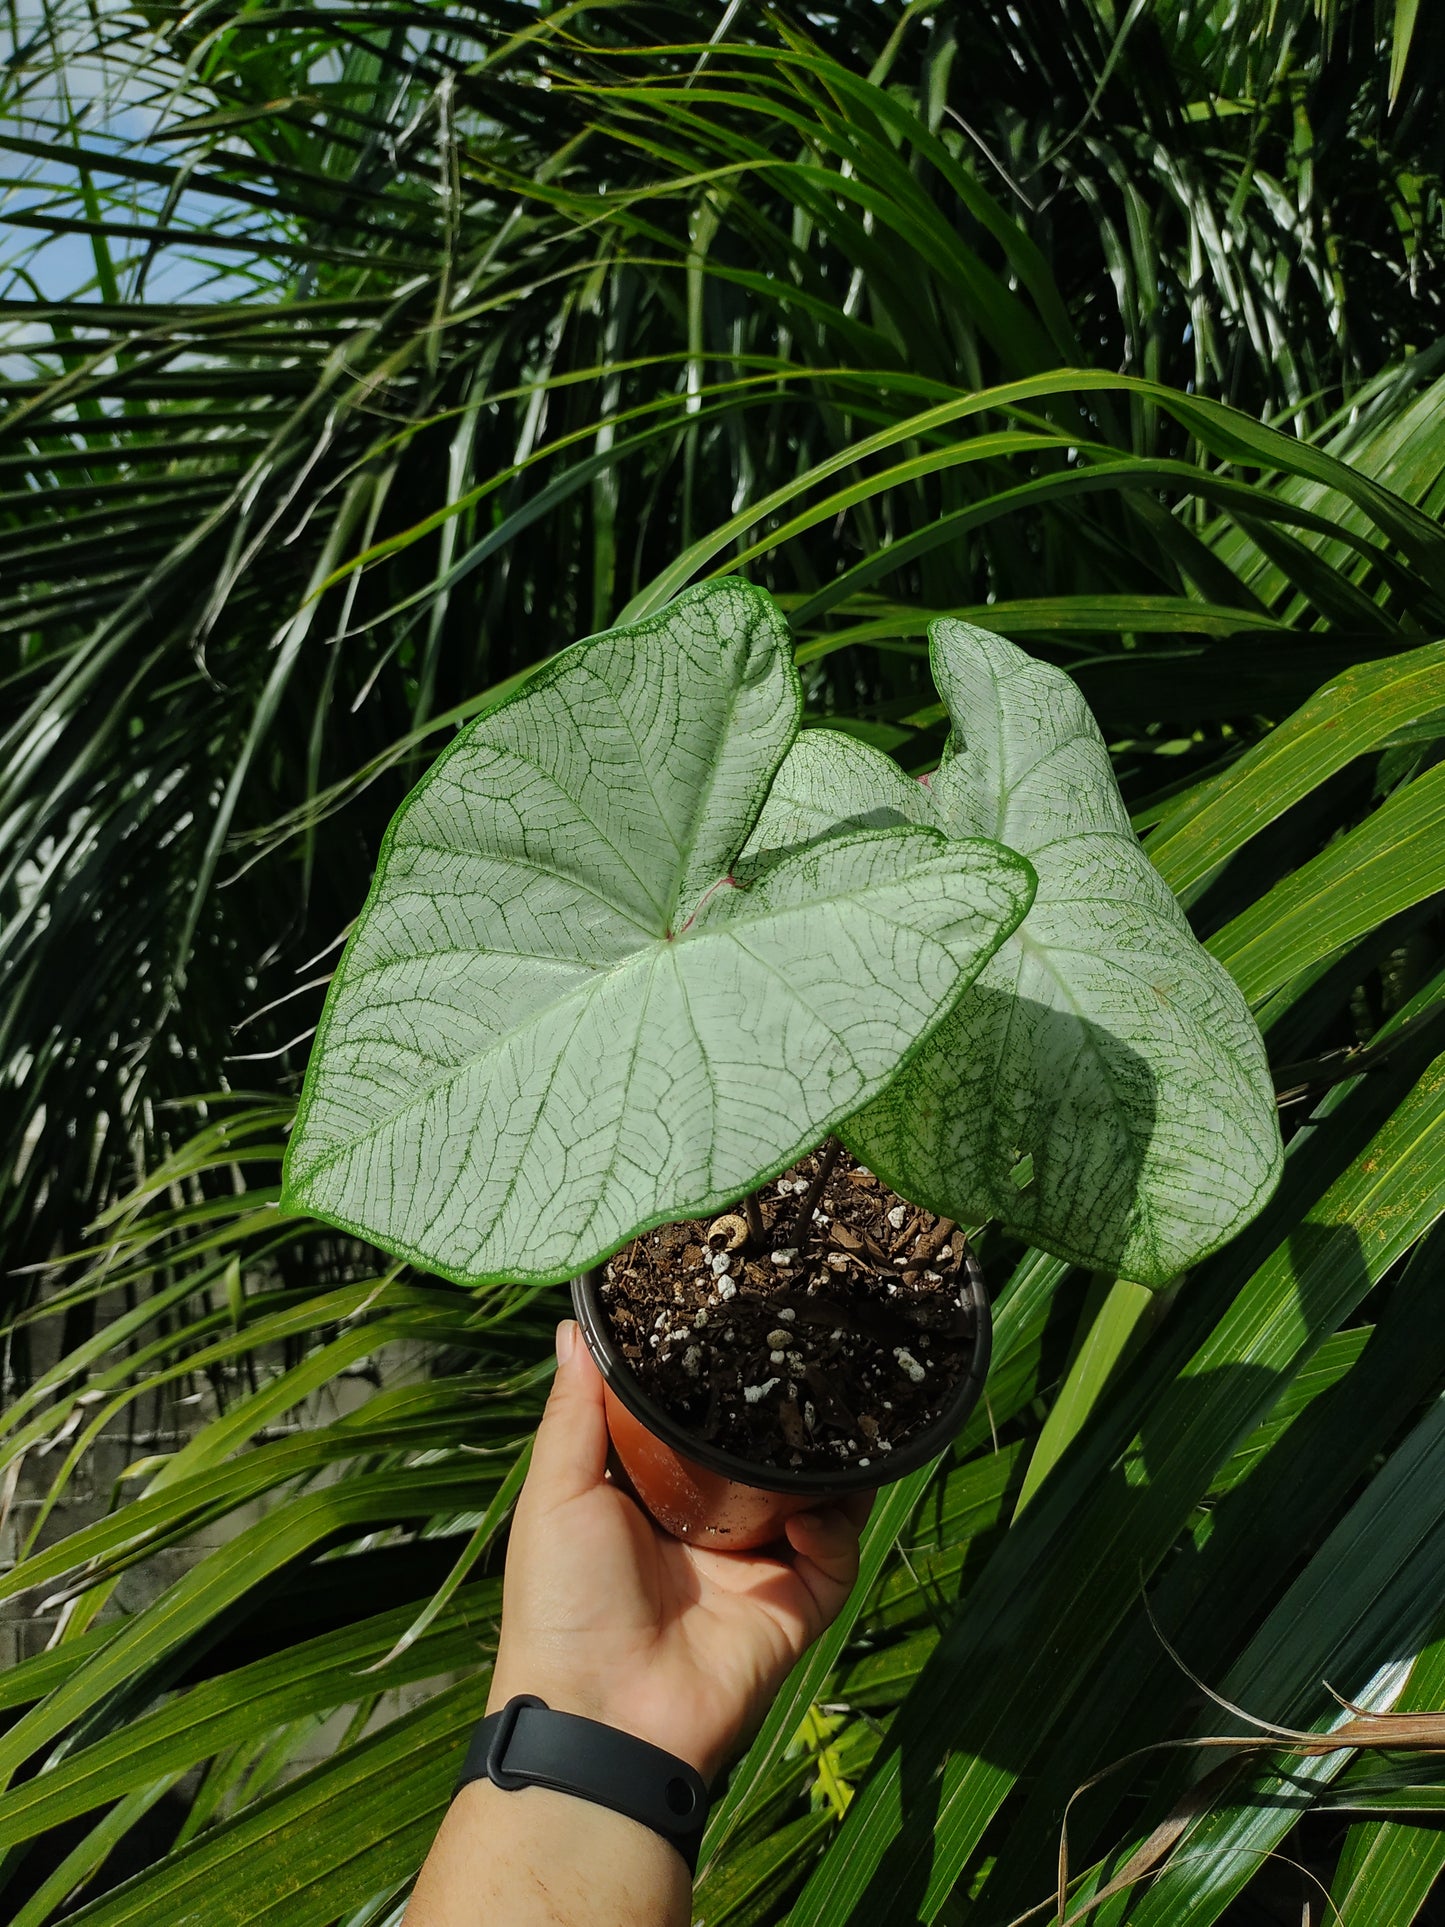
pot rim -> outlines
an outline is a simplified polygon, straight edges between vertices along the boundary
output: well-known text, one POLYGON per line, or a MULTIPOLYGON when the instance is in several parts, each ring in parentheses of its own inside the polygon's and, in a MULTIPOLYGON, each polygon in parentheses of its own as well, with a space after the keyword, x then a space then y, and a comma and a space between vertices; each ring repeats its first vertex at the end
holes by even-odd
POLYGON ((991 1309, 981 1268, 970 1250, 965 1257, 970 1300, 975 1317, 974 1352, 942 1411, 923 1430, 890 1452, 871 1458, 866 1469, 846 1461, 835 1468, 792 1468, 762 1465, 700 1439, 662 1409, 643 1390, 616 1345, 597 1297, 603 1273, 599 1266, 573 1279, 571 1285, 574 1314, 605 1382, 622 1404, 653 1434, 686 1458, 732 1481, 767 1491, 827 1495, 874 1489, 904 1477, 939 1455, 954 1439, 980 1400, 993 1350, 991 1309))

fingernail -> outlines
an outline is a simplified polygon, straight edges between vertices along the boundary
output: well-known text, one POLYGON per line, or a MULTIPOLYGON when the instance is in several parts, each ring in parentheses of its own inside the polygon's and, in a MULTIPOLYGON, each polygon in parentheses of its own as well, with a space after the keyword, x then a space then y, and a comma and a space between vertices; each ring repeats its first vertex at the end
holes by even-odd
POLYGON ((563 1320, 558 1324, 555 1341, 558 1366, 565 1366, 571 1358, 577 1342, 578 1328, 574 1320, 563 1320))

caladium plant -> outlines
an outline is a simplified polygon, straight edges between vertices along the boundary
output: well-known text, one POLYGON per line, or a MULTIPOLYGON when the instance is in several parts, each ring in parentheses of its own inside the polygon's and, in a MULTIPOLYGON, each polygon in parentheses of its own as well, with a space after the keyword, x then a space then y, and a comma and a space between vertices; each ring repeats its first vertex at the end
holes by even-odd
POLYGON ((1203 951, 1133 838, 1101 740, 1070 682, 999 639, 948 621, 934 626, 934 672, 956 725, 947 761, 925 787, 849 737, 800 727, 802 700, 785 624, 764 592, 728 577, 687 592, 654 618, 577 643, 459 735, 398 811, 326 1002, 286 1163, 284 1199, 461 1283, 564 1280, 658 1223, 708 1214, 764 1183, 833 1131, 905 1196, 963 1222, 998 1216, 1047 1249, 1157 1283, 1229 1236, 1262 1202, 1279 1172, 1279 1138, 1261 1041, 1237 989, 1203 951))
POLYGON ((1047 1251, 1157 1287, 1223 1243, 1258 1211, 1278 1181, 1283 1156, 1273 1091, 1260 1035, 1234 979, 1197 943, 1177 902, 1135 838, 1099 729, 1072 680, 998 636, 951 618, 930 627, 931 670, 953 725, 940 769, 911 783, 889 759, 851 738, 822 729, 804 732, 784 760, 746 854, 755 859, 868 822, 934 826, 951 838, 988 837, 1030 858, 1039 882, 1033 906, 886 1090, 842 1128, 847 1147, 908 1199, 966 1223, 998 1219, 1047 1251))

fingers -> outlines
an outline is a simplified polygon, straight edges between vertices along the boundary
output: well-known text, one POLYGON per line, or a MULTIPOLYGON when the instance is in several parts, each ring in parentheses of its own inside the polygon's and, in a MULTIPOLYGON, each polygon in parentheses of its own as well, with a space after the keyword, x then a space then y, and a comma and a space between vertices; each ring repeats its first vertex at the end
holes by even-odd
POLYGON ((877 1491, 871 1489, 847 1494, 840 1499, 839 1504, 848 1517, 857 1532, 861 1533, 862 1529, 870 1515, 877 1496, 877 1491))
POLYGON ((608 1448, 602 1380, 574 1321, 564 1320, 557 1329, 558 1369, 536 1437, 523 1500, 550 1509, 599 1485, 605 1472, 608 1448))
POLYGON ((821 1631, 836 1616, 857 1578, 859 1561, 858 1525, 840 1505, 795 1514, 786 1521, 786 1535, 796 1554, 794 1569, 811 1596, 821 1622, 816 1630, 821 1631))

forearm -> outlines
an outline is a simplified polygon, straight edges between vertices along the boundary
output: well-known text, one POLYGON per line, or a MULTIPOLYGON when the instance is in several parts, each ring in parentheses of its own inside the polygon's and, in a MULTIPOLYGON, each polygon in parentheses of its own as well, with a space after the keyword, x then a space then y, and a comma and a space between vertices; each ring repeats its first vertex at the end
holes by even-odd
POLYGON ((484 1780, 467 1785, 452 1804, 418 1882, 403 1927, 689 1927, 692 1886, 679 1852, 650 1829, 596 1804, 538 1786, 507 1793, 484 1780))

